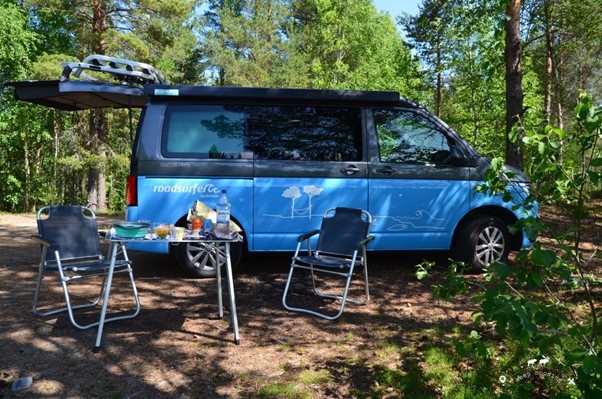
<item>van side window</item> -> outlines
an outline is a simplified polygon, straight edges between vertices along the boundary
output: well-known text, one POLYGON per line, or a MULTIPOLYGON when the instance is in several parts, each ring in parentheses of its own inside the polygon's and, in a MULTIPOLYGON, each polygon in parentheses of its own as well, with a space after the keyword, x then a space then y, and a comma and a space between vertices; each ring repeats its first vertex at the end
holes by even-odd
POLYGON ((166 114, 166 119, 162 141, 162 150, 164 155, 168 157, 224 158, 242 158, 244 153, 244 113, 228 110, 221 106, 210 106, 176 105, 168 107, 166 114))
POLYGON ((253 150, 256 159, 271 160, 322 161, 356 161, 361 159, 362 150, 361 139, 361 114, 359 108, 304 106, 268 106, 254 107, 253 112, 249 109, 247 124, 247 145, 253 150))
POLYGON ((435 124, 420 114, 413 111, 384 109, 382 110, 374 110, 374 117, 377 133, 380 161, 387 163, 436 164, 445 163, 451 155, 451 149, 447 136, 437 128, 435 124))
POLYGON ((168 106, 162 141, 163 156, 173 157, 247 159, 313 161, 356 161, 361 159, 362 152, 361 127, 361 113, 359 108, 333 107, 262 105, 203 105, 182 104, 168 106))

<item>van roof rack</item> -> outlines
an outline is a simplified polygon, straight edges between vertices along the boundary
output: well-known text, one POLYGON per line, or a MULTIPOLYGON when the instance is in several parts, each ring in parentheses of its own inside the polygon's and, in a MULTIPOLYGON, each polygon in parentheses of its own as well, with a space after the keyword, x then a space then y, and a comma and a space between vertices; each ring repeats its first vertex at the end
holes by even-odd
POLYGON ((87 57, 81 62, 65 62, 61 63, 63 70, 60 77, 60 81, 68 81, 72 75, 83 80, 94 81, 99 81, 99 79, 87 74, 86 70, 106 73, 110 75, 121 84, 133 86, 142 86, 146 84, 168 84, 167 79, 152 66, 148 64, 124 59, 95 54, 87 57))

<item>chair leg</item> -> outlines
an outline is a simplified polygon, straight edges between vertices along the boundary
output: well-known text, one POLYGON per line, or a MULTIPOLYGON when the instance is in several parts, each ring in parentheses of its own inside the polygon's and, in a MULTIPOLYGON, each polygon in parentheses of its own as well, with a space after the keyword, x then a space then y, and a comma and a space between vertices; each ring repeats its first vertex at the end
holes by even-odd
MULTIPOLYGON (((46 259, 46 253, 47 249, 44 247, 42 254, 42 261, 40 262, 34 295, 32 309, 33 313, 42 317, 48 316, 67 311, 72 312, 70 310, 90 308, 96 306, 100 301, 102 293, 92 302, 74 306, 70 306, 70 302, 68 300, 68 293, 67 296, 67 306, 61 307, 56 307, 44 312, 39 310, 39 302, 44 282, 45 274, 44 259, 46 259)), ((63 286, 64 293, 66 293, 65 288, 66 287, 65 278, 60 272, 59 274, 59 278, 63 286)))
POLYGON ((283 305, 287 310, 292 311, 310 314, 316 316, 330 320, 334 320, 341 316, 343 312, 344 308, 344 302, 342 303, 340 308, 337 314, 333 316, 330 316, 324 313, 319 312, 315 311, 305 308, 296 307, 288 305, 287 301, 287 297, 289 292, 291 282, 294 275, 294 272, 297 267, 292 265, 289 274, 285 287, 282 300, 283 305))
MULTIPOLYGON (((131 313, 125 314, 120 316, 116 316, 105 318, 104 323, 121 320, 130 319, 138 316, 140 312, 141 308, 140 300, 139 298, 131 264, 128 264, 127 269, 120 272, 127 272, 130 282, 132 293, 134 297, 135 306, 135 310, 131 313)), ((129 258, 125 246, 121 246, 121 254, 125 261, 129 262, 129 258)), ((101 296, 106 288, 105 281, 106 283, 106 274, 103 280, 103 290, 101 290, 101 296)), ((90 326, 95 326, 99 324, 99 322, 95 322, 90 326)))
MULTIPOLYGON (((69 279, 62 274, 62 272, 57 272, 62 286, 63 294, 66 306, 62 307, 56 307, 44 312, 39 310, 39 301, 41 294, 44 277, 44 266, 42 260, 38 274, 37 282, 33 302, 32 311, 38 316, 44 317, 64 312, 67 312, 70 320, 74 327, 82 330, 94 327, 98 325, 98 321, 87 324, 80 324, 76 319, 75 311, 94 307, 98 305, 102 299, 106 285, 107 278, 104 274, 98 296, 92 301, 84 304, 72 305, 68 285, 69 279)), ((118 273, 127 272, 130 282, 135 304, 135 310, 131 313, 125 314, 120 316, 116 316, 105 319, 105 323, 120 320, 134 318, 139 314, 141 307, 131 265, 126 270, 118 273)), ((128 260, 126 252, 124 255, 125 260, 128 260)), ((42 258, 45 259, 45 253, 42 258)))
POLYGON ((321 291, 316 287, 314 274, 312 269, 312 284, 313 290, 316 295, 321 297, 341 300, 345 299, 345 300, 355 304, 361 305, 366 304, 369 300, 369 290, 368 277, 367 264, 362 265, 363 269, 364 298, 361 299, 353 297, 348 297, 348 292, 351 282, 353 278, 353 268, 347 273, 342 273, 326 272, 329 274, 336 274, 343 277, 347 278, 347 282, 345 290, 343 295, 329 294, 321 291))
POLYGON ((369 289, 368 274, 368 263, 366 253, 366 247, 362 248, 363 262, 361 265, 363 268, 364 292, 364 299, 347 298, 348 301, 358 305, 362 305, 368 303, 370 299, 369 289))
MULTIPOLYGON (((359 304, 365 304, 368 300, 360 301, 348 297, 348 293, 353 273, 353 268, 347 273, 332 272, 328 271, 323 273, 327 274, 341 276, 346 278, 344 291, 342 295, 336 295, 324 293, 317 289, 315 282, 316 281, 315 274, 317 271, 311 266, 304 266, 296 265, 293 260, 289 273, 285 287, 282 301, 283 305, 287 310, 305 313, 309 314, 330 320, 338 319, 343 313, 347 301, 359 304), (325 298, 340 300, 340 305, 337 313, 333 315, 329 315, 325 313, 316 311, 310 309, 290 306, 287 302, 287 298, 294 273, 296 268, 306 269, 310 271, 312 288, 315 295, 325 298)), ((367 290, 367 272, 364 273, 366 285, 365 289, 367 290)))

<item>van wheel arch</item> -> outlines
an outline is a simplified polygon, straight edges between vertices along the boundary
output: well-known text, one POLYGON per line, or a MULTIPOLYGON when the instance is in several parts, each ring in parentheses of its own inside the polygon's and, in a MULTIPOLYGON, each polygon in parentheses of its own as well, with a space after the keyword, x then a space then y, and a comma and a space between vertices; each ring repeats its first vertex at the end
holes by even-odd
MULTIPOLYGON (((218 251, 214 244, 198 242, 193 242, 189 243, 182 243, 172 246, 171 250, 174 254, 177 262, 181 269, 188 277, 195 278, 211 278, 216 276, 216 265, 219 257, 220 263, 224 261, 225 255, 223 249, 218 251)), ((230 255, 233 273, 235 271, 240 261, 245 250, 244 245, 246 238, 243 230, 243 241, 230 244, 230 255)), ((184 216, 177 221, 175 226, 185 227, 187 223, 187 216, 184 216)), ((221 272, 226 272, 223 268, 221 272)))

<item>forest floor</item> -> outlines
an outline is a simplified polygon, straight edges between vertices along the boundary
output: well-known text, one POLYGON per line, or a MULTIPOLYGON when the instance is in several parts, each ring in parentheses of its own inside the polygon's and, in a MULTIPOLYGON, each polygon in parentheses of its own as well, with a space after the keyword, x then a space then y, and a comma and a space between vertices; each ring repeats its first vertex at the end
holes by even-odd
MULTIPOLYGON (((432 299, 431 286, 443 281, 447 264, 446 254, 404 253, 368 254, 371 301, 366 305, 348 305, 342 317, 334 322, 287 311, 282 306, 281 299, 291 255, 264 255, 245 258, 235 273, 234 282, 241 342, 234 344, 226 290, 224 294, 225 312, 223 320, 217 317, 216 279, 188 279, 180 272, 171 256, 130 252, 142 305, 141 314, 135 319, 110 323, 105 326, 100 353, 92 353, 97 329, 76 330, 65 315, 41 318, 32 314, 31 307, 40 251, 28 237, 36 232, 35 215, 0 214, 0 398, 233 398, 278 397, 305 398, 394 397, 415 397, 411 390, 419 390, 428 397, 440 397, 437 388, 426 383, 382 385, 383 375, 414 375, 419 380, 424 373, 424 350, 435 340, 446 341, 451 331, 470 330, 474 305, 464 296, 451 303, 432 299), (416 267, 425 258, 436 261, 439 266, 431 279, 420 281, 415 277, 416 267), (32 377, 32 387, 14 394, 10 382, 24 376, 32 377)), ((114 280, 110 308, 128 310, 125 276, 119 276, 114 280)), ((598 219, 591 221, 586 248, 592 254, 600 244, 598 219)), ((591 263, 592 272, 601 277, 602 268, 597 261, 591 263)), ((91 290, 87 281, 78 292, 83 297, 91 290)), ((549 211, 541 214, 551 221, 561 216, 549 211)), ((99 216, 101 226, 119 218, 99 216)), ((470 277, 477 284, 483 276, 477 274, 470 277)), ((60 294, 56 283, 54 295, 60 294)))

